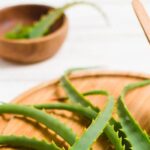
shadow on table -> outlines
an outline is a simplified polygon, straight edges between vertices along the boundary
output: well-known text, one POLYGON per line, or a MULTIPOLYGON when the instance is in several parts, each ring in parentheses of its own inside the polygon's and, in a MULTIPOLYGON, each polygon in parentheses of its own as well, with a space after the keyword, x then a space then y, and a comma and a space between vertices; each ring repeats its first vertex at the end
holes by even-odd
POLYGON ((13 62, 8 61, 6 60, 0 59, 0 69, 3 68, 7 69, 5 68, 11 68, 16 67, 14 68, 18 67, 22 67, 26 65, 25 64, 21 64, 13 62))
POLYGON ((17 68, 22 67, 29 66, 33 65, 31 66, 43 63, 49 60, 42 61, 44 62, 38 62, 29 64, 25 64, 21 63, 23 64, 19 63, 10 61, 2 59, 0 59, 0 69, 3 68, 7 69, 8 68, 15 68, 19 67, 17 68))

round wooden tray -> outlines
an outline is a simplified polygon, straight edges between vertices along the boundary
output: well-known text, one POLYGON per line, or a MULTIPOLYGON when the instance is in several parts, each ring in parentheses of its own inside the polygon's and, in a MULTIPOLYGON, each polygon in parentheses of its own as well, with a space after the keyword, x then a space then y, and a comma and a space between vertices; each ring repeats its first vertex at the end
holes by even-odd
MULTIPOLYGON (((91 90, 98 89, 108 90, 112 94, 113 94, 116 100, 120 93, 120 92, 125 85, 138 81, 150 78, 150 76, 131 73, 107 72, 94 71, 92 72, 87 71, 87 72, 74 73, 74 74, 70 76, 71 81, 80 92, 83 92, 91 90)), ((1 134, 10 135, 25 135, 31 137, 35 137, 41 139, 46 139, 49 141, 53 140, 57 142, 57 144, 67 146, 67 144, 61 139, 52 132, 30 119, 25 118, 21 117, 14 117, 9 115, 5 115, 0 117, 0 130, 1 134)), ((64 92, 59 84, 59 78, 58 80, 54 80, 36 87, 28 91, 11 102, 15 103, 24 104, 47 103, 54 102, 59 100, 60 102, 60 97, 64 96, 64 92)), ((134 116, 144 129, 146 129, 150 134, 150 114, 149 116, 150 111, 149 107, 150 97, 150 86, 148 86, 143 88, 137 89, 127 95, 126 100, 129 109, 134 116), (144 110, 143 108, 144 105, 144 110)), ((65 111, 58 110, 54 110, 49 112, 64 122, 74 130, 80 136, 84 128, 88 125, 89 121, 84 118, 80 117, 75 114, 65 111)), ((94 150, 101 150, 110 149, 108 142, 105 138, 106 137, 101 137, 93 146, 94 150)), ((105 102, 106 97, 100 96, 88 96, 88 99, 95 105, 101 108, 105 102)))

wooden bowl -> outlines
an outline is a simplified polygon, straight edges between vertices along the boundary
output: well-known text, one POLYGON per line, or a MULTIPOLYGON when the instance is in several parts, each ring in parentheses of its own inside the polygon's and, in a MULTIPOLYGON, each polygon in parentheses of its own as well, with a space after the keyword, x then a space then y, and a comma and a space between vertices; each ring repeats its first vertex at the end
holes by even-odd
MULTIPOLYGON (((134 73, 104 72, 98 71, 96 72, 85 72, 73 74, 70 78, 75 87, 81 92, 85 92, 91 90, 98 89, 107 90, 117 99, 120 93, 124 86, 130 83, 141 81, 150 78, 150 76, 146 75, 142 75, 134 73)), ((61 141, 55 134, 50 132, 49 130, 27 118, 20 117, 4 116, 0 118, 0 134, 7 135, 25 135, 31 137, 35 137, 39 139, 45 139, 49 141, 54 140, 59 145, 65 145, 62 139, 61 141)), ((32 104, 49 103, 63 101, 59 98, 64 96, 64 92, 61 88, 58 80, 54 80, 49 82, 48 82, 38 86, 28 91, 12 101, 13 103, 24 104, 32 104)), ((141 88, 131 91, 126 97, 126 103, 129 109, 132 114, 144 129, 150 134, 150 111, 149 107, 150 101, 150 85, 145 87, 141 88)), ((88 121, 84 118, 79 117, 74 113, 70 113, 66 111, 57 110, 49 112, 53 115, 58 118, 70 127, 73 128, 74 132, 80 135, 87 125, 88 121)), ((101 137, 94 143, 93 148, 95 150, 102 150, 111 149, 109 141, 104 138, 106 137, 101 137)), ((95 105, 102 108, 106 101, 106 97, 102 96, 89 96, 88 99, 95 105)))
POLYGON ((44 60, 48 58, 53 56, 59 49, 64 41, 66 37, 68 29, 68 23, 67 18, 64 14, 51 29, 51 33, 50 33, 46 36, 40 38, 30 39, 25 39, 17 40, 5 39, 4 34, 12 29, 17 23, 30 24, 31 24, 36 21, 43 15, 47 13, 48 11, 52 10, 52 7, 41 5, 17 5, 19 6, 14 6, 0 10, 0 57, 8 60, 17 62, 22 63, 33 63, 44 60))

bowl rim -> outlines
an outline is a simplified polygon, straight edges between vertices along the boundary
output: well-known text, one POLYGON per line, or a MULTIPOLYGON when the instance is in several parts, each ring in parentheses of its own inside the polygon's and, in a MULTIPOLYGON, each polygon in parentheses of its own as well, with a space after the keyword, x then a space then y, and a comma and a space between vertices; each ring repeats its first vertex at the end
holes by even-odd
MULTIPOLYGON (((68 19, 65 13, 63 15, 63 22, 61 26, 56 30, 50 34, 47 35, 42 37, 30 39, 18 39, 20 40, 14 39, 9 39, 2 37, 0 37, 0 42, 4 42, 18 44, 28 44, 41 42, 49 40, 54 38, 63 32, 64 28, 67 28, 68 26, 68 19)), ((20 7, 29 6, 33 6, 46 7, 50 9, 54 9, 53 8, 55 9, 55 7, 49 5, 39 4, 18 4, 16 5, 5 7, 1 9, 0 8, 0 12, 5 11, 9 9, 20 7)))

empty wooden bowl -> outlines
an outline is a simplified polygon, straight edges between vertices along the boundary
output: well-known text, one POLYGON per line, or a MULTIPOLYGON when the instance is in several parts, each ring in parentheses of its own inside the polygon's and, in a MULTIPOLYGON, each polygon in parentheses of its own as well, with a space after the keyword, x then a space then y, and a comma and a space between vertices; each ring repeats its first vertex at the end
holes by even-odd
POLYGON ((27 24, 31 24, 36 21, 43 15, 47 13, 48 11, 52 10, 52 7, 41 5, 17 5, 19 6, 14 6, 0 10, 0 57, 8 60, 17 62, 22 63, 33 63, 41 61, 46 59, 54 55, 59 49, 64 41, 67 34, 68 28, 68 24, 66 16, 64 14, 51 29, 51 32, 47 35, 43 37, 39 38, 31 39, 23 39, 19 40, 5 39, 4 34, 12 29, 16 24, 20 23, 27 24))

